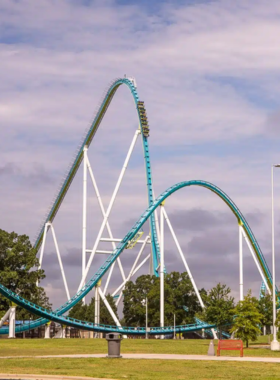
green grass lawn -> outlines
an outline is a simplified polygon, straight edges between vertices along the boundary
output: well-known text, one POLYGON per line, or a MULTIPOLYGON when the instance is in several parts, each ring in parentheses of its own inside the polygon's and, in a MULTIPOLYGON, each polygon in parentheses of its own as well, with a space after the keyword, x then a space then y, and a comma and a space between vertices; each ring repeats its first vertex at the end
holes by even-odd
POLYGON ((102 378, 138 380, 177 380, 181 379, 210 380, 225 379, 244 380, 259 379, 263 380, 276 379, 280 379, 280 364, 263 363, 221 362, 195 361, 157 360, 102 359, 1 359, 1 373, 20 373, 47 374, 98 377, 102 378))
MULTIPOLYGON (((47 340, 41 339, 17 339, 13 340, 5 339, 0 339, 0 356, 23 356, 46 355, 86 354, 101 353, 107 353, 107 341, 104 339, 51 339, 47 340)), ((207 354, 209 344, 209 340, 154 340, 135 339, 124 339, 121 344, 121 351, 124 353, 162 353, 185 354, 207 354)), ((260 337, 260 339, 244 351, 244 356, 280 357, 280 352, 273 352, 266 348, 255 347, 255 345, 260 345, 268 342, 268 337, 260 337)), ((239 355, 238 351, 222 351, 222 355, 231 355, 229 356, 239 355)))
MULTIPOLYGON (((54 358, 50 359, 18 358, 10 359, 0 359, 0 373, 14 373, 23 374, 27 373, 98 377, 103 378, 140 380, 159 379, 163 380, 192 379, 240 379, 244 380, 255 379, 280 379, 280 364, 274 363, 222 362, 162 360, 151 360, 92 358, 54 358)), ((24 356, 65 354, 94 353, 107 353, 107 341, 103 339, 52 339, 48 340, 40 339, 17 339, 13 340, 5 339, 0 339, 0 356, 24 356)), ((156 340, 128 339, 122 341, 121 353, 162 353, 185 354, 207 354, 209 340, 156 340)), ((244 351, 244 356, 261 356, 280 357, 280 353, 271 351, 265 348, 259 348, 252 346, 244 351)), ((231 351, 223 351, 222 355, 239 356, 239 352, 231 351)), ((268 343, 268 337, 260 337, 257 345, 268 343)))

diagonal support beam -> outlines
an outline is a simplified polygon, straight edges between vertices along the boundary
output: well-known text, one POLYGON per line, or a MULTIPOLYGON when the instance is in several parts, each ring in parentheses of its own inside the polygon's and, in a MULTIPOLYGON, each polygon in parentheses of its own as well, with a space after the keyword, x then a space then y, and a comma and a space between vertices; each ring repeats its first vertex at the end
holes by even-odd
MULTIPOLYGON (((163 206, 163 215, 167 225, 168 226, 174 241, 179 253, 192 284, 202 309, 206 307, 205 306, 198 289, 190 269, 185 258, 178 240, 173 228, 169 219, 165 208, 163 206)), ((214 339, 217 339, 216 331, 213 329, 211 329, 214 339)))
POLYGON ((181 248, 178 241, 177 237, 171 224, 167 214, 165 208, 163 208, 163 214, 168 227, 170 231, 174 241, 179 253, 192 284, 200 304, 203 309, 205 306, 203 302, 195 282, 189 267, 187 263, 181 248))

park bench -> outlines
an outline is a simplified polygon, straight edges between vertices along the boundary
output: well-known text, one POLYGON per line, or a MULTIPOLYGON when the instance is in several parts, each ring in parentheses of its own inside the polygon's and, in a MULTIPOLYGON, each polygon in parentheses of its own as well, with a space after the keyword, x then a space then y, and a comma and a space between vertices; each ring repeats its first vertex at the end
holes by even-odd
POLYGON ((223 350, 239 350, 240 352, 240 357, 243 357, 243 344, 242 340, 236 340, 229 339, 225 340, 220 340, 218 341, 217 356, 220 356, 220 351, 223 350))

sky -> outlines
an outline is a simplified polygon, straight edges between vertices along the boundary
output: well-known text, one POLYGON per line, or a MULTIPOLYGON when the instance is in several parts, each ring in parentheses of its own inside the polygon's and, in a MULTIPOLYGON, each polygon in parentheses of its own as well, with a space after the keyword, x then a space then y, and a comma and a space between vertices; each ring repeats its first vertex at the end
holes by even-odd
MULTIPOLYGON (((140 99, 145 101, 150 127, 149 141, 154 188, 157 195, 173 184, 186 180, 201 179, 215 184, 231 197, 247 219, 271 267, 271 165, 279 162, 280 80, 280 2, 263 0, 177 1, 74 0, 70 1, 58 0, 23 1, 1 0, 0 8, 0 229, 29 235, 33 243, 39 227, 83 135, 90 125, 106 90, 113 79, 126 76, 135 78, 140 99)), ((237 301, 239 296, 238 261, 238 226, 235 218, 221 200, 204 188, 187 188, 173 195, 166 203, 166 210, 198 287, 208 289, 221 282, 230 286, 237 301)), ((134 104, 129 90, 123 86, 117 92, 89 149, 89 157, 105 207, 109 204, 110 198, 138 123, 134 104)), ((82 171, 81 167, 54 222, 54 226, 71 295, 75 294, 81 277, 82 207, 82 171)), ((115 237, 122 238, 146 208, 147 200, 141 139, 139 138, 110 217, 111 228, 115 237)), ((43 261, 46 277, 43 284, 55 307, 67 300, 52 239, 49 234, 43 261)), ((88 226, 87 247, 92 248, 102 218, 93 189, 88 183, 88 226)), ((249 251, 244 243, 244 288, 258 296, 261 280, 249 251)), ((276 274, 280 279, 280 201, 280 171, 275 169, 275 208, 276 274)), ((166 226, 166 269, 182 271, 182 263, 166 226)), ((127 275, 137 254, 136 250, 125 250, 121 259, 127 275)), ((116 269, 109 289, 110 293, 122 281, 116 269)), ((92 275, 104 260, 104 256, 98 255, 91 268, 92 275)), ((147 263, 138 274, 149 272, 147 263)), ((111 249, 104 242, 100 249, 111 249)))

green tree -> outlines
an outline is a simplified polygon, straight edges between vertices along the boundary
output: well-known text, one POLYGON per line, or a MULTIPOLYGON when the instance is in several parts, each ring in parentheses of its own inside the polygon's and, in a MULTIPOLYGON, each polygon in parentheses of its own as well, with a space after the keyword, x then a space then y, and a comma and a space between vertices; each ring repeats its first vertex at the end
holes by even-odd
MULTIPOLYGON (((132 281, 128 281, 123 292, 124 297, 123 300, 123 312, 126 325, 131 326, 145 326, 145 308, 143 305, 143 301, 148 295, 155 283, 159 284, 156 276, 143 275, 138 277, 134 284, 132 281)), ((149 296, 148 304, 149 308, 149 326, 151 326, 151 318, 150 307, 152 308, 151 300, 149 296)))
POLYGON ((212 288, 205 297, 205 303, 204 318, 208 323, 212 324, 216 324, 219 331, 220 337, 221 339, 222 330, 222 326, 232 323, 234 312, 234 298, 230 295, 231 289, 224 284, 218 283, 216 287, 212 288))
MULTIPOLYGON (((275 324, 275 326, 278 328, 277 337, 280 338, 280 312, 278 309, 277 312, 275 324)), ((277 305, 276 303, 277 307, 279 305, 278 300, 277 298, 277 305)), ((273 323, 274 322, 271 322, 271 326, 273 323)))
MULTIPOLYGON (((127 325, 136 326, 144 326, 146 317, 146 309, 143 302, 147 296, 148 302, 148 326, 158 326, 160 321, 160 280, 156 276, 142 275, 136 279, 135 284, 131 281, 128 282, 124 291, 123 311, 125 320, 127 325)), ((187 273, 170 272, 172 273, 165 275, 164 295, 165 301, 165 325, 173 325, 174 317, 174 313, 176 316, 176 324, 193 323, 195 313, 201 309, 187 273), (183 306, 188 307, 188 313, 184 310, 183 306)))
POLYGON ((86 315, 88 307, 88 306, 83 304, 83 301, 81 300, 75 305, 73 307, 69 312, 69 317, 74 318, 80 320, 88 320, 86 319, 86 315))
POLYGON ((258 309, 259 304, 258 300, 254 297, 252 297, 251 290, 249 290, 243 301, 239 301, 234 310, 235 316, 231 332, 235 332, 235 336, 241 339, 246 343, 246 347, 248 347, 249 340, 255 341, 261 332, 259 327, 263 318, 258 309))
MULTIPOLYGON (((88 305, 86 303, 84 306, 82 301, 78 302, 69 312, 69 317, 90 322, 94 322, 95 318, 95 298, 93 297, 88 305)), ((115 325, 115 323, 102 299, 100 301, 100 323, 103 324, 115 325)), ((116 304, 113 297, 109 293, 106 298, 114 312, 117 317, 118 317, 116 304)))
MULTIPOLYGON (((39 262, 36 256, 36 250, 32 248, 28 236, 24 235, 19 235, 14 232, 10 233, 0 229, 0 283, 24 298, 46 308, 50 308, 51 306, 44 290, 42 287, 37 287, 36 283, 41 281, 45 277, 43 269, 38 269, 39 262)), ((0 317, 3 316, 10 306, 10 301, 0 295, 0 317)), ((30 315, 27 311, 17 306, 17 319, 29 319, 30 315)))
POLYGON ((272 315, 273 311, 273 307, 272 296, 267 293, 263 293, 260 298, 258 302, 258 310, 262 316, 261 321, 262 326, 270 326, 273 324, 272 315))

